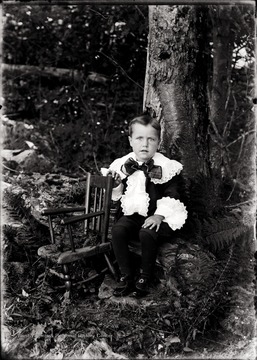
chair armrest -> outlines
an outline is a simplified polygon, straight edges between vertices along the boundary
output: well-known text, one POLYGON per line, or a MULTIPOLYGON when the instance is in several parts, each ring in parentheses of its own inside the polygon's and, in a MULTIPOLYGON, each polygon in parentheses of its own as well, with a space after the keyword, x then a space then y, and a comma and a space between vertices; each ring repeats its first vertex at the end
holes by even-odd
POLYGON ((85 209, 85 207, 71 207, 69 208, 46 208, 42 210, 41 215, 45 215, 46 216, 51 215, 55 215, 67 213, 80 211, 84 211, 85 209))
POLYGON ((64 219, 61 220, 61 224, 64 225, 75 223, 80 221, 85 220, 90 218, 99 216, 104 214, 104 211, 100 211, 98 212, 91 213, 80 215, 74 216, 64 219))

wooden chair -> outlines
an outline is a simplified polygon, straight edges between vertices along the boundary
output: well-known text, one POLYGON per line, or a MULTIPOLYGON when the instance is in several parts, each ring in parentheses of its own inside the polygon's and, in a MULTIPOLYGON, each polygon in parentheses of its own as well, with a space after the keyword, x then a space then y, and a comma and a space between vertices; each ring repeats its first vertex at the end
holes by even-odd
MULTIPOLYGON (((47 259, 49 271, 64 280, 66 290, 70 294, 72 283, 69 267, 70 264, 80 260, 103 254, 107 267, 115 278, 116 272, 109 255, 112 250, 109 233, 109 223, 111 207, 111 197, 113 180, 111 175, 105 176, 93 175, 87 173, 86 181, 85 206, 80 207, 58 208, 48 208, 43 210, 42 214, 48 217, 51 244, 43 246, 38 249, 38 255, 43 258, 47 259), (65 227, 68 234, 68 248, 64 246, 64 248, 60 247, 56 242, 56 238, 53 223, 54 219, 59 216, 65 216, 66 213, 71 215, 62 219, 59 223, 65 227), (81 228, 80 236, 74 236, 74 223, 81 228), (60 265, 61 272, 51 269, 50 264, 60 265), (94 238, 94 245, 90 244, 92 239, 92 233, 94 238), (75 214, 81 212, 80 216, 75 214)), ((93 275, 82 282, 91 281, 97 275, 93 275)))

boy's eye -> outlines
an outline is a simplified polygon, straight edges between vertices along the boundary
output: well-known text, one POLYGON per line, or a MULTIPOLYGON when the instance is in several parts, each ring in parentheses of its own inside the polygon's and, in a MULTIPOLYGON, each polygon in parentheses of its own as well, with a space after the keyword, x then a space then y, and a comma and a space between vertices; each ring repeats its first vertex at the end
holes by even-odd
MULTIPOLYGON (((136 137, 136 140, 142 141, 144 138, 143 136, 140 136, 136 137)), ((157 140, 154 138, 147 138, 148 141, 153 142, 157 140)))

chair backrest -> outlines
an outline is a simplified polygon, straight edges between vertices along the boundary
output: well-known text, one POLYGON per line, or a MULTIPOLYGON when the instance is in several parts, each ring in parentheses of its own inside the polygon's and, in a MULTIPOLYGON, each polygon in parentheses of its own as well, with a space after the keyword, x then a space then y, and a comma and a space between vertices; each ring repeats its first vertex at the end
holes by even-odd
POLYGON ((103 176, 98 175, 94 175, 87 173, 86 189, 85 202, 85 213, 99 212, 103 211, 102 215, 95 217, 86 220, 84 229, 86 233, 89 229, 101 233, 102 241, 106 240, 108 234, 109 220, 111 205, 111 197, 112 193, 113 179, 111 175, 103 176))

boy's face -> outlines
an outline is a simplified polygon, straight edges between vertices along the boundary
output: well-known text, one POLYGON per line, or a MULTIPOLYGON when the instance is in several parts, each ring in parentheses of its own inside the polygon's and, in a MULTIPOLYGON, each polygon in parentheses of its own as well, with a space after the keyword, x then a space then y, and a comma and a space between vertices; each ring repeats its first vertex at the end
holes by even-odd
POLYGON ((132 148, 136 156, 136 159, 139 161, 145 162, 153 157, 157 151, 160 140, 158 134, 157 130, 155 129, 149 124, 145 126, 138 123, 132 124, 132 134, 129 138, 130 145, 132 148))

